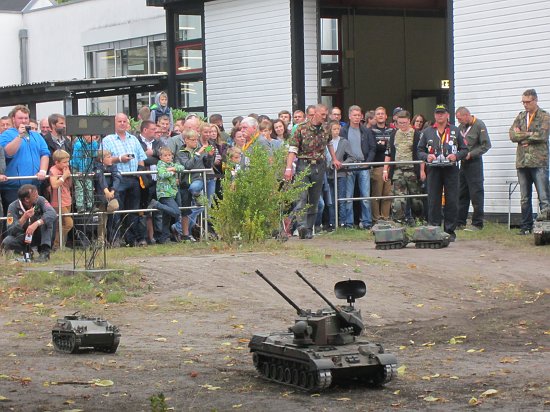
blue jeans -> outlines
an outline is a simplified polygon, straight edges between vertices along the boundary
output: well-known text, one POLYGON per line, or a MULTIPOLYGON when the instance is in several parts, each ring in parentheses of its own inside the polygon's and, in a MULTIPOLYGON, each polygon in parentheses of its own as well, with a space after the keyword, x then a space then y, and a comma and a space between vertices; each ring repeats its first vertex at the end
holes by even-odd
MULTIPOLYGON (((138 180, 133 176, 123 176, 117 191, 117 196, 119 200, 120 210, 135 210, 139 208, 140 200, 140 188, 138 180)), ((126 241, 131 244, 145 239, 145 235, 139 227, 138 216, 136 213, 128 213, 124 218, 127 229, 125 236, 126 241)), ((122 237, 121 229, 121 214, 113 214, 113 226, 119 233, 114 237, 118 238, 122 237)))
MULTIPOLYGON (((336 200, 334 194, 334 179, 329 179, 329 182, 331 189, 332 202, 333 204, 330 210, 329 224, 336 227, 335 216, 335 210, 336 200)), ((347 202, 343 201, 338 201, 338 210, 339 226, 346 224, 347 208, 347 202)), ((346 197, 347 185, 347 176, 337 177, 338 193, 338 198, 340 199, 346 197)))
POLYGON ((179 209, 179 205, 176 198, 164 197, 159 199, 156 206, 162 213, 162 232, 161 239, 156 239, 164 242, 170 238, 170 223, 172 218, 176 220, 176 222, 180 221, 181 213, 179 209))
POLYGON ((549 207, 549 171, 548 167, 542 167, 538 168, 518 168, 517 171, 518 181, 520 186, 521 198, 521 212, 522 214, 521 229, 532 229, 533 223, 532 198, 532 186, 534 183, 539 199, 539 207, 541 211, 549 207))
MULTIPOLYGON (((347 178, 347 182, 346 197, 350 198, 354 196, 355 182, 358 181, 360 197, 370 197, 370 170, 351 170, 347 178)), ((370 200, 361 200, 361 218, 360 220, 364 228, 372 226, 372 215, 371 211, 370 200)), ((347 208, 345 226, 353 226, 354 222, 353 201, 347 201, 347 208)))

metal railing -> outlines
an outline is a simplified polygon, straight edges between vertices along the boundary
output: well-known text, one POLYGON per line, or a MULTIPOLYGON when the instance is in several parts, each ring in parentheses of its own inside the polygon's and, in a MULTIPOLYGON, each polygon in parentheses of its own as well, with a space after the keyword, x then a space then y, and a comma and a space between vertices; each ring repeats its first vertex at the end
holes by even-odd
POLYGON ((339 169, 334 169, 334 192, 335 206, 334 204, 335 212, 335 228, 339 228, 339 221, 338 202, 342 201, 371 200, 387 199, 406 198, 424 198, 428 196, 427 194, 401 195, 379 196, 355 197, 338 198, 338 181, 337 177, 338 172, 342 172, 342 169, 350 169, 352 170, 343 170, 346 172, 350 172, 354 170, 363 170, 367 167, 389 165, 413 165, 426 163, 419 159, 418 161, 401 161, 379 162, 348 163, 342 163, 342 167, 339 169), (351 169, 356 167, 357 169, 351 169))
MULTIPOLYGON (((139 213, 161 211, 158 209, 143 209, 119 210, 111 212, 99 211, 80 213, 62 213, 61 191, 63 187, 59 186, 57 190, 58 202, 58 227, 60 250, 64 250, 64 245, 62 227, 62 218, 65 216, 96 216, 107 214, 118 214, 139 213)), ((194 206, 179 207, 180 210, 197 209, 203 208, 202 217, 204 224, 201 228, 201 237, 204 241, 208 241, 208 207, 197 205, 194 206)), ((195 169, 178 172, 180 174, 201 173, 203 182, 203 189, 205 194, 207 194, 207 174, 214 171, 210 168, 208 169, 195 169)), ((158 171, 137 171, 135 172, 119 172, 123 176, 128 176, 151 175, 158 174, 158 171)), ((20 176, 8 177, 7 180, 39 180, 35 174, 31 176, 20 176)), ((87 177, 92 178, 96 175, 93 173, 72 173, 71 178, 78 178, 87 177)), ((7 217, 0 217, 0 221, 7 220, 7 217)), ((104 173, 105 176, 110 176, 112 173, 104 173)), ((44 180, 50 178, 47 174, 44 180)))

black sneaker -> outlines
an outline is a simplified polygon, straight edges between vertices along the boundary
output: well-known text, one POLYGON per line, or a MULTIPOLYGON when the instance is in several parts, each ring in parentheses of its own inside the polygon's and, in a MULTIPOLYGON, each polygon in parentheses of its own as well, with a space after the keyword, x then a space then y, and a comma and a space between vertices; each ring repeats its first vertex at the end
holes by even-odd
POLYGON ((532 233, 532 229, 528 228, 521 228, 517 234, 523 236, 527 235, 532 233))
POLYGON ((43 248, 40 252, 38 257, 35 259, 33 259, 33 262, 38 263, 42 263, 46 262, 50 260, 50 248, 48 247, 43 247, 43 248))
POLYGON ((307 227, 301 226, 296 230, 298 230, 299 238, 301 239, 305 239, 308 231, 307 227))
POLYGON ((185 235, 182 237, 182 241, 188 243, 193 243, 198 241, 191 235, 185 235))

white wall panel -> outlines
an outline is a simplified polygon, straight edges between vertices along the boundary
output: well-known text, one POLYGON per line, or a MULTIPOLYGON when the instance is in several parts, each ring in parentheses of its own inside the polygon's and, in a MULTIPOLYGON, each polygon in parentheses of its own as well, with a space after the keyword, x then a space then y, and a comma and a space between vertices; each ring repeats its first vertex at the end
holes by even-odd
MULTIPOLYGON (((535 88, 539 96, 539 105, 550 112, 550 65, 547 58, 550 53, 550 10, 547 0, 528 0, 521 2, 514 0, 483 1, 475 0, 453 0, 455 67, 455 106, 467 106, 472 112, 486 123, 493 147, 485 156, 485 204, 487 213, 508 213, 508 181, 516 181, 515 157, 516 145, 509 141, 508 131, 518 112, 522 110, 521 95, 525 89, 535 88)), ((512 213, 520 213, 519 187, 512 199, 512 213)), ((534 210, 538 209, 538 200, 533 201, 534 210)))
POLYGON ((305 105, 315 104, 320 101, 319 80, 319 44, 318 35, 319 16, 317 12, 317 0, 304 0, 304 50, 305 92, 305 105))
POLYGON ((252 112, 275 117, 280 110, 290 110, 292 106, 291 49, 290 24, 290 7, 289 0, 219 0, 205 3, 205 34, 207 101, 208 114, 221 113, 227 123, 236 115, 246 115, 252 112))

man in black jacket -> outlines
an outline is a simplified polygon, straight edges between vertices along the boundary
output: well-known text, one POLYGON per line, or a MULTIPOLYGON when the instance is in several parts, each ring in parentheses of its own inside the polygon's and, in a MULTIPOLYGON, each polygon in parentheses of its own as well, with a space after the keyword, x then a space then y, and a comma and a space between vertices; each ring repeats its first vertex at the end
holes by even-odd
MULTIPOLYGON (((354 158, 359 162, 372 162, 376 152, 376 143, 373 136, 369 132, 367 128, 361 124, 362 115, 362 111, 360 107, 356 105, 351 105, 348 111, 349 115, 349 124, 341 128, 340 136, 349 141, 354 158)), ((354 197, 356 181, 359 187, 359 192, 361 197, 370 197, 370 167, 354 167, 349 169, 350 173, 347 179, 346 197, 350 198, 354 197)), ((372 217, 370 200, 361 200, 361 216, 360 221, 363 228, 369 230, 372 226, 372 217)), ((353 227, 354 222, 353 207, 353 202, 348 200, 347 205, 346 221, 343 227, 353 227)))
POLYGON ((458 214, 458 161, 464 159, 468 153, 468 148, 465 144, 458 128, 449 123, 449 113, 446 105, 440 104, 435 107, 435 122, 433 127, 429 127, 423 130, 418 147, 418 158, 427 162, 428 221, 430 225, 441 226, 441 218, 442 196, 444 191, 445 197, 444 230, 451 235, 451 242, 456 238, 455 232, 458 214))
POLYGON ((44 138, 51 153, 48 170, 54 165, 54 162, 51 155, 57 150, 64 150, 72 156, 73 148, 72 142, 66 135, 65 117, 60 114, 52 114, 48 117, 48 121, 51 131, 44 136, 44 138))

